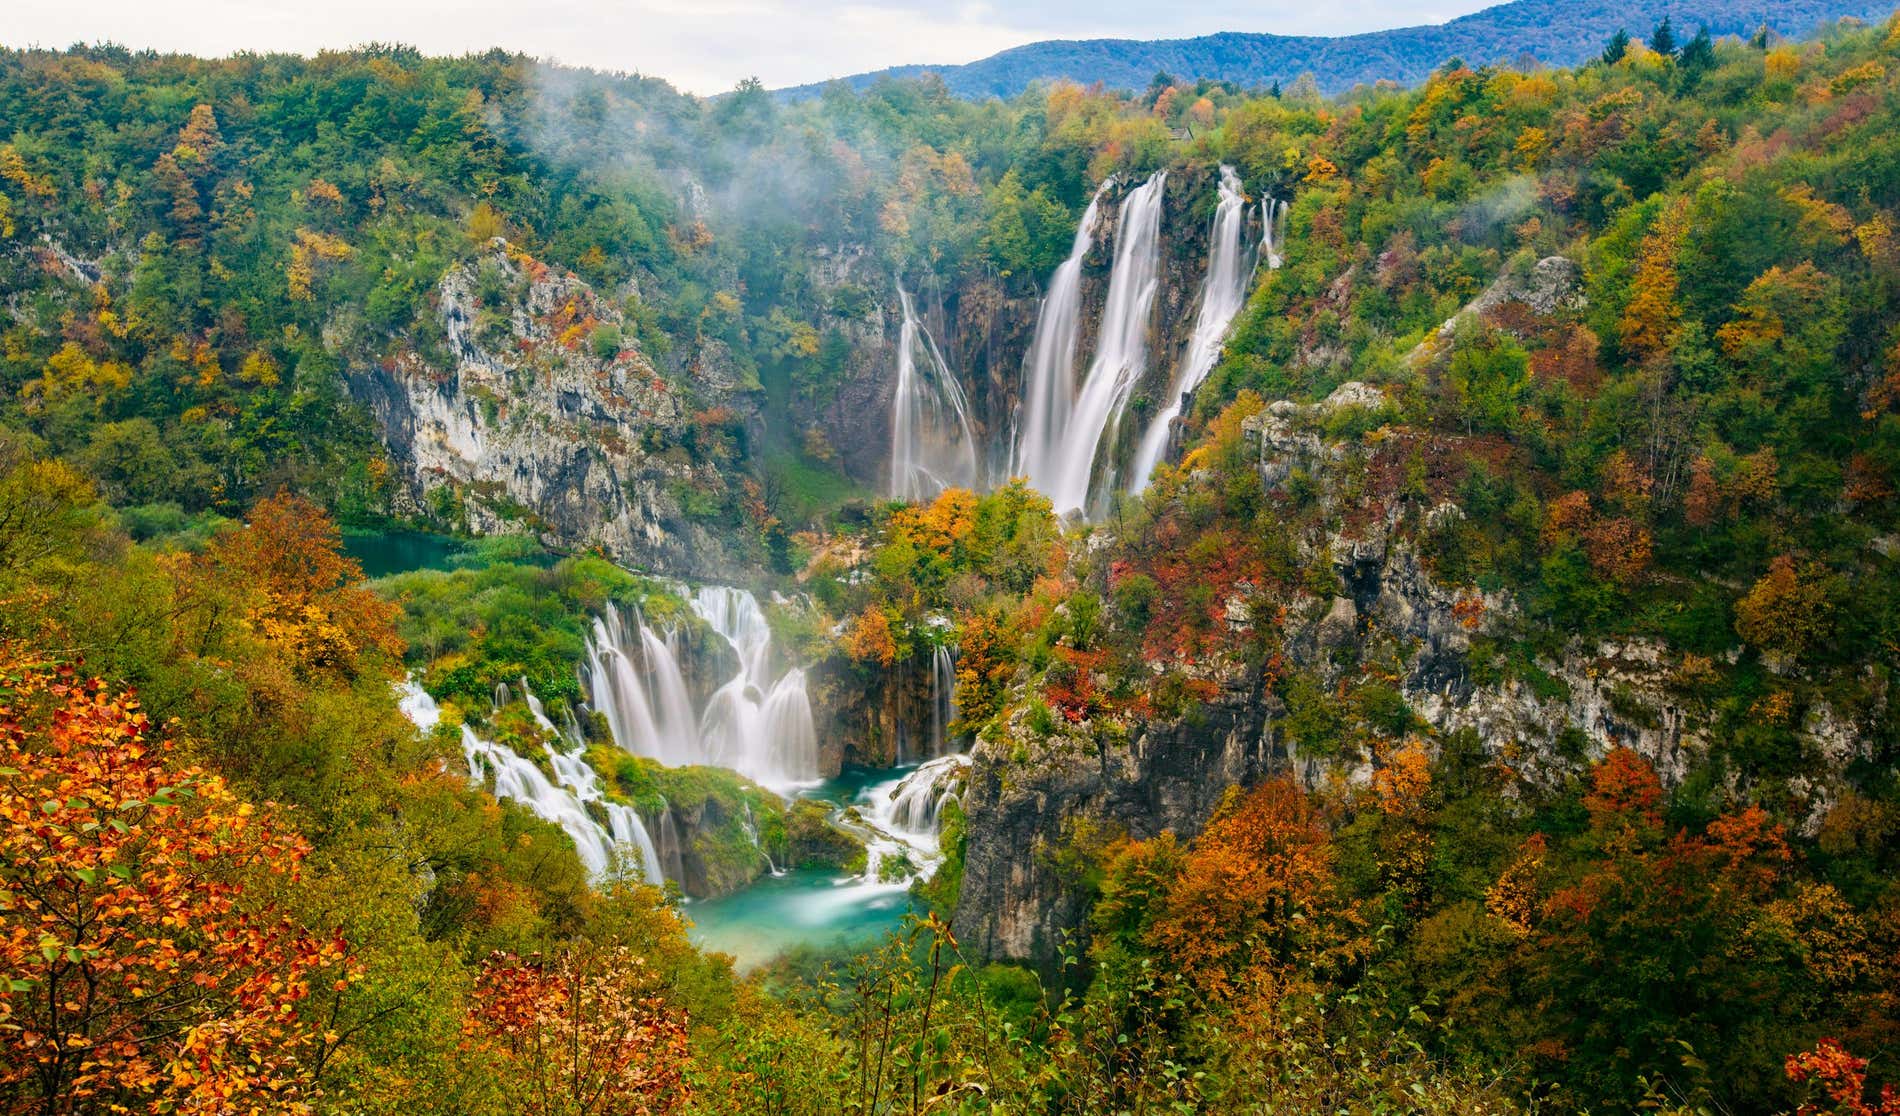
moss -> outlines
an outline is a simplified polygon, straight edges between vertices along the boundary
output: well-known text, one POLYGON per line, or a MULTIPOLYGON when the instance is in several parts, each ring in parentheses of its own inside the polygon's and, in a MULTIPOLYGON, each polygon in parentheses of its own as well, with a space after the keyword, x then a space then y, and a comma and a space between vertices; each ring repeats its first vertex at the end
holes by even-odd
POLYGON ((813 800, 798 800, 783 817, 787 863, 789 867, 846 869, 855 862, 861 869, 865 856, 862 841, 831 822, 832 810, 826 803, 813 800))
POLYGON ((749 882, 765 868, 761 849, 777 863, 786 859, 789 841, 786 806, 777 796, 730 770, 701 766, 668 767, 648 758, 631 755, 611 746, 596 744, 588 749, 587 760, 602 776, 609 799, 628 803, 650 820, 664 811, 670 813, 687 843, 688 892, 700 896, 723 894, 749 882))
POLYGON ((939 841, 943 859, 934 875, 928 881, 920 881, 914 888, 915 896, 931 910, 947 920, 955 914, 963 880, 967 837, 967 819, 957 799, 953 797, 944 802, 940 815, 939 841))

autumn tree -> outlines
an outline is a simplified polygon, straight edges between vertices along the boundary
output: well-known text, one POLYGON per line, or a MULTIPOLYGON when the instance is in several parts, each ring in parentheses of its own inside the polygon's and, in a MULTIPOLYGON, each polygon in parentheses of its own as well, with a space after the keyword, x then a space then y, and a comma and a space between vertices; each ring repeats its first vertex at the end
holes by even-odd
POLYGON ((1768 572, 1736 603, 1736 632, 1762 650, 1797 657, 1821 643, 1829 630, 1830 605, 1824 571, 1811 564, 1798 570, 1791 555, 1780 555, 1772 561, 1768 572))
POLYGON ((224 583, 245 587, 249 592, 245 622, 265 640, 287 649, 302 670, 352 677, 374 656, 395 659, 403 648, 393 626, 398 607, 360 587, 361 566, 342 552, 340 530, 321 508, 301 497, 282 492, 256 503, 246 525, 225 530, 213 542, 205 558, 224 583))
POLYGON ((1147 937, 1149 946, 1198 987, 1218 998, 1246 985, 1275 985, 1297 972, 1312 972, 1341 964, 1360 948, 1354 918, 1338 894, 1329 834, 1321 814, 1302 789, 1289 779, 1274 779, 1232 799, 1195 842, 1161 902, 1147 937))
POLYGON ((576 944, 551 957, 490 956, 482 966, 463 1033, 473 1048, 501 1059, 503 1076, 521 1112, 536 1116, 660 1116, 684 1110, 692 1095, 683 1077, 688 1061, 684 1015, 671 1009, 660 994, 658 977, 625 947, 604 948, 576 944))
POLYGON ((234 795, 218 777, 171 761, 172 741, 153 730, 133 697, 33 662, 16 646, 0 648, 0 1110, 25 1113, 301 1111, 315 1091, 311 1066, 328 1041, 313 992, 347 985, 352 973, 342 940, 302 929, 246 893, 246 881, 259 875, 294 876, 307 847, 297 833, 234 795))

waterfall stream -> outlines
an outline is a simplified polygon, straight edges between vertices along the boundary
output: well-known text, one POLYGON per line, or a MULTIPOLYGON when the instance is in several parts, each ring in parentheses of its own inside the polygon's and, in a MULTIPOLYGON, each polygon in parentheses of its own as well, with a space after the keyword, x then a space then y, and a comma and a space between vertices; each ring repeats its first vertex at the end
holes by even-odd
POLYGON ((1055 271, 1040 309, 1035 332, 1025 359, 1025 387, 1012 470, 1035 481, 1053 474, 1054 460, 1074 405, 1076 364, 1080 325, 1082 266, 1094 243, 1104 194, 1113 183, 1112 179, 1102 183, 1083 214, 1068 257, 1055 271))
POLYGON ((900 283, 897 288, 903 316, 898 349, 897 381, 893 401, 890 496, 911 502, 929 499, 947 487, 974 487, 979 481, 976 442, 963 389, 930 334, 918 318, 910 295, 900 283))
POLYGON ((1115 256, 1093 354, 1066 422, 1045 432, 1050 440, 1028 453, 1042 468, 1028 470, 1031 483, 1050 498, 1057 512, 1088 511, 1103 441, 1111 440, 1131 394, 1146 369, 1151 312, 1158 283, 1161 220, 1166 172, 1158 172, 1124 198, 1116 231, 1115 256))
MULTIPOLYGON (((1186 403, 1218 361, 1230 325, 1244 303, 1256 258, 1243 241, 1248 212, 1239 177, 1232 166, 1220 166, 1219 198, 1212 224, 1207 272, 1201 290, 1198 316, 1171 389, 1173 402, 1155 415, 1142 439, 1129 475, 1129 491, 1137 493, 1144 489, 1167 450, 1174 421, 1183 413, 1186 403)), ((1263 212, 1272 205, 1271 199, 1263 204, 1263 212)))
MULTIPOLYGON (((594 710, 603 714, 618 747, 669 764, 702 764, 729 768, 789 798, 809 794, 833 802, 832 823, 856 835, 866 845, 866 866, 856 875, 783 867, 760 845, 767 874, 740 893, 694 904, 700 941, 757 962, 796 940, 819 940, 828 934, 882 932, 902 916, 911 884, 930 876, 942 861, 937 829, 943 805, 961 789, 970 758, 945 751, 955 711, 954 650, 944 645, 932 651, 928 761, 864 783, 860 774, 820 784, 817 739, 802 668, 776 665, 770 625, 756 597, 741 589, 712 586, 684 591, 693 612, 733 650, 738 668, 695 712, 677 630, 658 630, 637 611, 608 610, 595 619, 580 670, 594 710)), ((467 724, 461 725, 461 746, 471 782, 522 805, 567 833, 589 875, 598 882, 630 868, 654 883, 684 879, 689 855, 681 820, 665 802, 647 818, 627 804, 608 801, 602 777, 587 761, 580 723, 570 706, 551 714, 523 679, 518 689, 501 684, 494 695, 497 712, 519 699, 544 737, 545 764, 532 761, 467 724)), ((440 709, 413 679, 399 687, 401 710, 423 731, 440 723, 440 709)), ((741 824, 758 845, 759 821, 748 810, 741 824)))
POLYGON ((817 740, 803 670, 795 667, 774 675, 770 627, 756 597, 742 589, 706 585, 688 598, 693 609, 731 648, 739 663, 738 670, 709 697, 702 712, 695 715, 679 657, 677 634, 656 632, 636 612, 630 621, 612 608, 596 619, 586 650, 583 671, 594 709, 604 714, 617 744, 624 750, 671 766, 702 765, 727 768, 779 793, 819 780, 817 740))
MULTIPOLYGON (((467 723, 461 726, 462 749, 472 783, 491 788, 496 797, 520 802, 539 817, 560 827, 570 838, 591 878, 606 879, 618 866, 626 850, 636 854, 643 879, 657 884, 664 879, 657 852, 639 815, 627 806, 602 802, 608 820, 604 826, 586 808, 603 797, 599 777, 579 755, 580 742, 557 731, 524 681, 522 695, 537 723, 555 739, 575 746, 567 752, 548 744, 543 745, 557 778, 551 781, 538 766, 501 744, 481 737, 467 723)), ((440 722, 440 711, 435 701, 411 679, 400 686, 400 709, 421 731, 431 731, 440 722)))

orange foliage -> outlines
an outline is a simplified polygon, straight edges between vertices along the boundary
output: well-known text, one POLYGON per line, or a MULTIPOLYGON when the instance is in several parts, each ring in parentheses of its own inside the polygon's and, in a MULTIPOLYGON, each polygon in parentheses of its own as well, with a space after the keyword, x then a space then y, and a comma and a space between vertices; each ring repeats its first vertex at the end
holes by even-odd
POLYGON ((247 525, 221 531, 208 549, 205 560, 222 571, 224 583, 246 587, 253 596, 245 619, 260 636, 289 650, 300 667, 354 676, 362 668, 364 655, 379 654, 394 662, 404 647, 393 626, 399 607, 359 587, 361 567, 341 552, 341 532, 322 509, 302 498, 282 491, 254 505, 247 525))
POLYGON ((346 987, 353 975, 340 938, 314 936, 244 896, 242 882, 251 872, 291 876, 308 848, 299 836, 237 798, 217 776, 169 762, 170 741, 154 738, 134 698, 25 662, 17 648, 0 652, 0 891, 0 1094, 22 1098, 22 1113, 302 1111, 313 1090, 305 1058, 327 1041, 310 1015, 313 990, 346 987))
POLYGON ((897 650, 888 615, 874 604, 868 606, 851 623, 844 636, 843 645, 846 654, 859 663, 876 663, 887 668, 895 663, 897 650))
POLYGON ((1865 1072, 1867 1061, 1851 1054, 1834 1038, 1822 1038, 1813 1050, 1791 1055, 1785 1061, 1786 1076, 1795 1083, 1811 1083, 1821 1089, 1831 1103, 1824 1107, 1813 1103, 1804 1104, 1797 1109, 1798 1116, 1816 1116, 1823 1113, 1835 1113, 1844 1116, 1900 1116, 1900 1096, 1890 1084, 1882 1087, 1877 1100, 1871 1103, 1866 1098, 1865 1072))
POLYGON ((1641 359, 1650 360, 1664 355, 1673 347, 1681 318, 1681 309, 1676 299, 1678 281, 1676 258, 1687 230, 1687 200, 1679 198, 1664 210, 1642 243, 1631 295, 1618 324, 1619 334, 1624 344, 1641 359))
POLYGON ((1582 802, 1598 825, 1613 819, 1633 820, 1638 817, 1652 825, 1661 823, 1656 808, 1662 797, 1662 788, 1657 774, 1646 759, 1631 749, 1620 747, 1611 750, 1591 772, 1592 789, 1582 802))
POLYGON ((1271 987, 1308 970, 1346 963, 1364 950, 1355 916, 1337 892, 1333 853, 1324 821, 1299 785, 1285 778, 1269 781, 1228 802, 1193 845, 1148 931, 1149 945, 1192 983, 1218 999, 1245 987, 1271 987))
POLYGON ((1494 917, 1505 923, 1519 936, 1525 936, 1533 931, 1538 910, 1539 877, 1548 855, 1548 843, 1544 834, 1533 834, 1521 845, 1517 855, 1492 887, 1486 892, 1486 909, 1494 917))
POLYGON ((1746 640, 1765 650, 1796 656, 1818 643, 1827 630, 1828 599, 1818 569, 1812 565, 1798 572, 1791 556, 1783 554, 1773 560, 1768 571, 1736 605, 1735 630, 1746 640))
POLYGON ((521 1112, 537 1116, 663 1116, 684 1110, 692 1095, 682 1075, 688 1060, 684 1015, 671 1010, 659 994, 660 982, 643 961, 623 948, 597 951, 575 948, 552 960, 497 954, 485 960, 463 1031, 469 1044, 503 1059, 521 1112))

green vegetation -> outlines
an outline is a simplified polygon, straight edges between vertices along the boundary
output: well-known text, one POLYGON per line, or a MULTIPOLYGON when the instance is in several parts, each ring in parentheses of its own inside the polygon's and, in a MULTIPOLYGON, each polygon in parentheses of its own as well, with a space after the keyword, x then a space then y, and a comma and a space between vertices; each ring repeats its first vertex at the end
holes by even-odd
MULTIPOLYGON (((433 61, 403 50, 206 62, 97 49, 0 55, 0 287, 0 849, 0 1104, 36 1109, 203 1107, 189 1089, 335 1112, 563 1112, 588 1104, 552 1051, 613 1070, 616 1111, 861 1113, 947 1111, 1891 1112, 1870 1085, 1900 1076, 1900 818, 1892 682, 1900 651, 1900 477, 1900 22, 1790 44, 1629 37, 1571 72, 1440 65, 1419 89, 1270 97, 1164 80, 1130 96, 1057 85, 984 105, 904 82, 782 107, 754 85, 703 103, 644 79, 564 74, 501 55, 433 61), (465 785, 451 730, 420 736, 398 714, 391 684, 413 669, 456 717, 487 709, 500 682, 571 699, 588 615, 618 604, 686 620, 672 592, 599 558, 486 539, 440 568, 362 583, 335 526, 403 508, 342 375, 370 360, 442 357, 431 291, 499 235, 628 302, 619 338, 596 323, 573 338, 598 353, 635 340, 699 412, 684 442, 655 450, 732 474, 681 499, 705 523, 756 528, 779 584, 813 603, 772 609, 774 630, 803 656, 835 649, 866 693, 958 649, 958 735, 983 740, 973 778, 1009 791, 1052 769, 1105 773, 1092 798, 1114 805, 1119 760, 1233 722, 1316 766, 1230 790, 1201 831, 1139 838, 1081 808, 1008 866, 1060 879, 1048 916, 1077 934, 1041 975, 964 955, 943 918, 969 919, 987 818, 969 795, 944 811, 945 862, 910 933, 863 957, 796 958, 747 979, 689 947, 677 912, 656 889, 588 879, 561 831, 465 785), (821 439, 751 445, 747 420, 690 370, 723 346, 738 393, 831 403, 865 297, 812 282, 825 245, 862 244, 884 265, 1032 283, 1102 174, 1224 162, 1292 203, 1284 265, 1261 281, 1186 423, 1189 453, 1095 526, 1065 529, 1021 483, 909 505, 848 506, 821 439), (95 1098, 40 1097, 52 1036, 85 1042, 115 1027, 153 1051, 95 1098), (306 951, 295 993, 252 988, 206 962, 215 935, 278 926, 306 951), (120 979, 116 949, 178 939, 166 990, 196 1013, 188 1038, 120 979), (679 172, 718 192, 790 199, 728 224, 663 188, 679 172), (73 896, 132 925, 117 937, 18 913, 73 896), (111 1000, 78 1013, 47 993, 77 970, 111 1000), (258 1054, 254 1073, 195 1056, 226 1034, 258 1054), (1443 716, 1455 697, 1493 702, 1483 735, 1443 716), (1325 402, 1349 380, 1379 392, 1376 407, 1325 402), (648 138, 631 164, 609 158, 638 123, 648 138)), ((708 894, 751 878, 761 845, 798 864, 850 865, 858 853, 826 819, 718 770, 665 768, 600 746, 588 751, 615 796, 677 826, 708 894)), ((541 729, 509 704, 486 727, 534 755, 541 729)))

